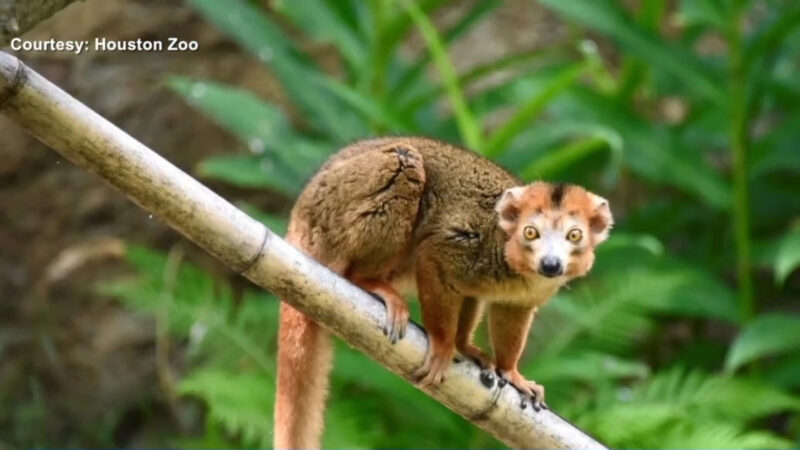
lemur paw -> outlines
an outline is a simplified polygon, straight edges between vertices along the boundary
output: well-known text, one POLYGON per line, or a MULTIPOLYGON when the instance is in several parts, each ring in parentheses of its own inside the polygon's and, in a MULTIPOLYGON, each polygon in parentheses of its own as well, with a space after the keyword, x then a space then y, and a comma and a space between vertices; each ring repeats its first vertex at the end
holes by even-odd
POLYGON ((413 376, 421 386, 428 386, 441 383, 445 380, 444 373, 450 363, 450 357, 433 356, 429 353, 421 367, 414 372, 413 376))
POLYGON ((539 411, 542 409, 549 409, 544 401, 545 395, 545 387, 531 380, 528 380, 521 374, 517 370, 505 371, 498 370, 499 376, 506 380, 518 389, 523 395, 523 400, 520 406, 523 409, 528 406, 525 400, 530 399, 532 405, 535 411, 539 411))
POLYGON ((385 304, 387 311, 387 315, 386 320, 382 329, 383 333, 389 338, 391 343, 394 344, 399 340, 404 338, 407 330, 409 319, 409 311, 405 300, 398 296, 386 293, 377 294, 373 293, 374 296, 379 299, 385 304))
POLYGON ((472 360, 483 370, 494 370, 494 361, 479 348, 476 345, 468 344, 457 349, 460 354, 456 356, 456 362, 460 362, 467 358, 472 360))

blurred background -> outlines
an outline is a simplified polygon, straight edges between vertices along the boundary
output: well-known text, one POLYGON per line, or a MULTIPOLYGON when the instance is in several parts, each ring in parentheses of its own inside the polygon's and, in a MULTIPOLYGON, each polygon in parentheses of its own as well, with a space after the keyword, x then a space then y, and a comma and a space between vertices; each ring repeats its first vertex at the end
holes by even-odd
MULTIPOLYGON (((185 0, 87 0, 73 4, 26 35, 27 39, 166 39, 171 36, 199 41, 199 51, 182 53, 19 53, 25 62, 156 151, 281 233, 294 197, 329 153, 358 138, 391 134, 420 134, 470 147, 529 181, 539 179, 579 183, 610 199, 617 225, 589 277, 576 281, 539 313, 520 371, 546 386, 550 407, 609 446, 620 447, 717 448, 800 447, 800 213, 800 3, 790 0, 417 0, 185 0)), ((226 270, 92 175, 71 165, 0 115, 0 448, 87 446, 269 447, 271 442, 278 300, 226 270)), ((338 346, 324 442, 327 447, 498 447, 499 442, 355 351, 338 346)))

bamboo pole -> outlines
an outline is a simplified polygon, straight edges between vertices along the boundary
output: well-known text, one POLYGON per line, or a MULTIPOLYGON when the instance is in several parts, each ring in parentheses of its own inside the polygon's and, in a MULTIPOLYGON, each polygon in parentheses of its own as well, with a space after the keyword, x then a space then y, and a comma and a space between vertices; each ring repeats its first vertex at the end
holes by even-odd
MULTIPOLYGON (((419 326, 412 324, 403 340, 392 346, 381 330, 386 311, 382 303, 300 252, 265 227, 23 64, 13 56, 0 51, 0 111, 15 120, 37 138, 76 164, 98 174, 140 206, 255 283, 285 299, 347 342, 410 382, 414 370, 422 363, 427 346, 427 336, 419 326)), ((510 446, 528 448, 604 448, 599 443, 551 411, 520 407, 525 403, 520 393, 509 384, 499 383, 491 372, 482 372, 472 361, 453 364, 446 374, 446 381, 437 386, 422 388, 425 392, 510 446)))

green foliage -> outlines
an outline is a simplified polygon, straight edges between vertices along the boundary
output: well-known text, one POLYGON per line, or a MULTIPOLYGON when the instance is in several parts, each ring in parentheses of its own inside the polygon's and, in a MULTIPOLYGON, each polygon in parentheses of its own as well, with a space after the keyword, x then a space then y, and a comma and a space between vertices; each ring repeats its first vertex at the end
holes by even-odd
MULTIPOLYGON (((615 294, 600 291, 604 277, 590 281, 595 285, 555 300, 540 319, 542 325, 536 328, 533 340, 546 346, 530 355, 523 371, 537 373, 537 380, 547 384, 551 404, 559 404, 559 410, 612 446, 723 446, 735 441, 754 446, 787 447, 789 442, 768 432, 748 430, 749 421, 778 412, 800 409, 800 399, 761 382, 672 369, 653 374, 648 364, 634 359, 638 342, 652 332, 657 311, 648 307, 663 303, 669 305, 669 291, 691 281, 667 275, 664 282, 648 281, 620 289, 634 289, 633 293, 615 294), (656 299, 635 293, 636 285, 655 287, 656 299), (592 299, 593 291, 599 291, 612 302, 592 299), (653 440, 664 434, 665 441, 653 440)), ((277 302, 272 296, 247 291, 237 307, 225 287, 192 266, 152 251, 133 246, 127 257, 140 273, 138 277, 107 284, 100 289, 141 311, 149 311, 166 319, 176 340, 188 339, 188 353, 196 366, 176 385, 174 393, 201 399, 207 407, 207 435, 204 441, 189 440, 193 445, 208 444, 268 446, 271 438, 275 375, 274 361, 277 302)), ((386 370, 342 344, 337 349, 326 438, 326 446, 403 447, 453 445, 461 447, 496 446, 496 442, 386 370), (427 438, 420 438, 419 430, 425 428, 427 438)), ((622 236, 601 259, 628 258, 636 254, 652 256, 645 240, 622 236)), ((681 308, 661 307, 679 314, 681 308)))
MULTIPOLYGON (((210 0, 191 0, 190 3, 223 30, 261 60, 268 63, 270 68, 313 125, 342 141, 358 137, 365 131, 354 113, 343 107, 337 99, 324 89, 309 82, 322 74, 312 61, 301 53, 289 38, 274 21, 252 4, 244 0, 232 0, 225 2, 210 0)), ((302 10, 305 14, 313 14, 315 7, 322 7, 326 2, 313 2, 309 1, 302 10)))
POLYGON ((776 314, 766 314, 757 318, 745 327, 734 342, 727 357, 725 365, 727 371, 733 371, 748 363, 755 361, 764 357, 795 352, 800 348, 800 318, 776 314))
POLYGON ((775 265, 775 275, 778 282, 783 283, 792 271, 800 266, 800 229, 796 229, 785 236, 780 244, 776 258, 775 265))
POLYGON ((673 74, 698 96, 721 103, 725 95, 718 82, 714 70, 686 48, 669 42, 649 31, 632 20, 619 3, 612 0, 573 0, 569 1, 549 0, 541 0, 545 4, 565 17, 577 21, 611 38, 625 50, 642 59, 654 68, 673 74))
MULTIPOLYGON (((291 100, 293 115, 247 91, 213 81, 168 77, 167 86, 240 140, 242 150, 202 161, 197 172, 239 186, 266 189, 292 198, 325 157, 350 140, 380 134, 421 134, 462 143, 515 172, 525 181, 542 178, 580 183, 610 198, 617 222, 612 238, 599 249, 593 273, 553 299, 537 318, 521 370, 547 386, 549 405, 613 447, 788 447, 800 432, 798 318, 782 312, 800 293, 793 273, 800 261, 798 248, 800 103, 800 5, 786 0, 766 5, 725 0, 644 1, 635 9, 613 0, 542 0, 571 30, 561 45, 507 55, 458 74, 447 47, 490 14, 502 1, 472 2, 450 27, 438 27, 431 19, 446 0, 338 0, 276 1, 270 14, 247 0, 190 0, 190 4, 264 64, 291 100), (327 71, 301 50, 308 41, 326 45, 340 66, 336 72, 327 71), (399 49, 413 32, 422 35, 426 51, 410 57, 399 49), (502 83, 485 82, 504 70, 514 74, 502 83)), ((275 298, 250 292, 236 302, 226 286, 183 263, 171 281, 168 258, 136 248, 129 257, 141 274, 136 281, 118 281, 104 288, 132 307, 168 321, 176 339, 188 339, 191 365, 175 392, 202 400, 208 410, 205 435, 190 441, 194 445, 269 446, 274 378, 275 298)), ((337 352, 325 445, 336 447, 495 447, 496 441, 352 350, 341 345, 337 352)), ((245 208, 277 231, 285 230, 286 218, 245 208)))
POLYGON ((270 447, 273 423, 272 414, 274 403, 274 380, 263 374, 249 372, 239 373, 229 370, 208 368, 191 373, 181 381, 177 389, 178 394, 201 398, 208 406, 208 413, 210 420, 217 422, 228 434, 240 437, 242 441, 259 447, 270 447))
POLYGON ((484 153, 490 156, 496 156, 502 152, 516 136, 520 134, 528 125, 545 107, 554 97, 568 88, 582 75, 588 70, 590 64, 576 64, 562 70, 536 95, 530 97, 508 121, 491 136, 484 153))
POLYGON ((194 82, 183 77, 170 77, 168 81, 168 86, 185 97, 189 102, 229 131, 249 147, 250 154, 213 157, 204 161, 197 169, 201 175, 223 180, 238 186, 256 188, 269 188, 289 194, 297 194, 300 185, 327 156, 327 151, 323 145, 293 132, 288 119, 281 110, 260 100, 249 92, 212 82, 194 82))
POLYGON ((434 25, 413 2, 406 0, 398 0, 408 12, 409 15, 419 28, 426 42, 436 64, 455 112, 457 121, 464 143, 474 149, 482 149, 481 129, 478 123, 468 108, 464 93, 457 78, 454 67, 450 61, 445 47, 434 25))
MULTIPOLYGON (((126 258, 137 270, 138 276, 103 284, 99 288, 102 293, 113 296, 136 310, 153 314, 165 321, 174 340, 187 342, 187 353, 194 368, 177 383, 172 394, 199 399, 206 405, 206 434, 203 439, 176 439, 176 443, 193 446, 213 447, 237 445, 263 447, 271 445, 276 371, 275 360, 278 300, 270 295, 248 290, 237 302, 223 283, 217 281, 190 264, 181 261, 174 251, 168 256, 140 247, 131 247, 126 258)), ((347 346, 339 345, 337 350, 325 445, 331 447, 393 447, 436 446, 445 441, 459 447, 498 445, 494 440, 399 378, 347 346), (424 428, 429 440, 421 439, 417 431, 424 428)))
POLYGON ((579 424, 595 431, 603 442, 612 447, 643 447, 692 448, 696 446, 705 447, 749 447, 786 448, 791 446, 791 442, 768 433, 746 431, 743 426, 748 421, 776 412, 800 409, 800 401, 772 387, 754 382, 673 369, 657 374, 646 382, 632 388, 623 388, 600 393, 579 417, 579 424))

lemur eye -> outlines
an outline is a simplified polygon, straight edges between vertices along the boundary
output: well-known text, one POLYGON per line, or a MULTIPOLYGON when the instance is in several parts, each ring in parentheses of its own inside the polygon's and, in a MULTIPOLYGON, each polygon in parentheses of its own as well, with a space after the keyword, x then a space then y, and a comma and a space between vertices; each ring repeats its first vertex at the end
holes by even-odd
POLYGON ((539 234, 536 228, 532 226, 526 226, 523 230, 523 235, 525 239, 530 240, 534 240, 538 238, 539 234))
POLYGON ((567 239, 571 242, 575 243, 579 242, 582 238, 582 231, 579 229, 572 229, 567 235, 567 239))

